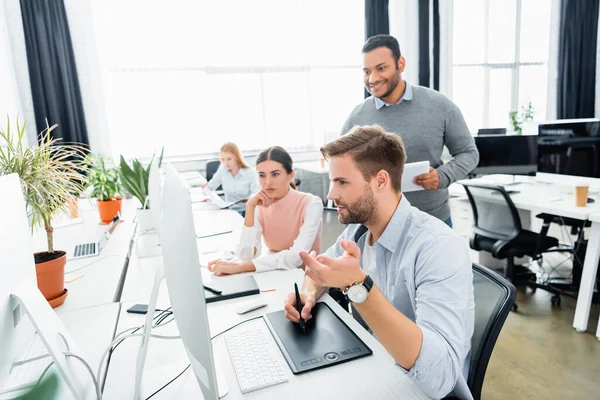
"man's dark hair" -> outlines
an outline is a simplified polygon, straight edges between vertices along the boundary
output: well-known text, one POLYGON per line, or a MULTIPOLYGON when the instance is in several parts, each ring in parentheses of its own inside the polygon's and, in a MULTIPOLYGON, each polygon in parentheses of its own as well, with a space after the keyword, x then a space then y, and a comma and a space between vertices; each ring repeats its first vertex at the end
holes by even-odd
POLYGON ((393 56, 396 62, 397 63, 401 55, 399 44, 397 40, 393 36, 382 34, 371 37, 367 40, 362 49, 362 53, 364 54, 371 51, 381 47, 385 47, 391 50, 393 56))

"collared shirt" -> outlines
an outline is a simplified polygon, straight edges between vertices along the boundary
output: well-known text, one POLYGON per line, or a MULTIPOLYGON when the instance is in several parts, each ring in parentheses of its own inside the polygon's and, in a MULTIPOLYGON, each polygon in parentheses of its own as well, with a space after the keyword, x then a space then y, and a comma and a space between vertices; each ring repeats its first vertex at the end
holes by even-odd
POLYGON ((237 174, 234 177, 231 172, 221 164, 216 172, 208 183, 208 187, 212 190, 216 190, 221 185, 225 194, 225 201, 229 202, 233 202, 245 199, 258 192, 261 190, 258 180, 258 175, 253 167, 240 168, 237 174))
MULTIPOLYGON (((412 87, 407 81, 406 83, 405 81, 406 85, 405 91, 403 95, 396 104, 397 105, 405 101, 407 101, 412 100, 413 96, 413 92, 412 87)), ((387 103, 380 99, 376 97, 374 97, 375 105, 376 109, 378 110, 385 106, 391 106, 394 104, 391 104, 387 103)))
MULTIPOLYGON (((451 394, 462 399, 473 399, 467 385, 471 343, 474 326, 474 300, 472 267, 467 247, 455 233, 441 221, 412 207, 404 195, 381 237, 375 242, 376 274, 374 279, 379 289, 395 308, 419 326, 423 336, 421 349, 415 364, 409 371, 402 370, 428 395, 437 399, 451 394)), ((352 224, 347 227, 336 243, 325 252, 328 257, 339 257, 344 253, 339 240, 352 240, 360 225, 352 224)), ((363 234, 357 243, 362 252, 367 234, 363 234)), ((361 266, 367 260, 361 259, 361 266)))

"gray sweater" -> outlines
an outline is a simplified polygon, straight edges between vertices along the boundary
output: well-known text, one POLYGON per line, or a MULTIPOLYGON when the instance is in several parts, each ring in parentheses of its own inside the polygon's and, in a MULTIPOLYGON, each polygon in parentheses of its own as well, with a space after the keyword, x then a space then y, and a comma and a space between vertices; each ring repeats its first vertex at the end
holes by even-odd
POLYGON ((380 125, 388 132, 397 134, 403 139, 407 155, 407 162, 429 161, 431 166, 437 169, 440 179, 440 189, 432 191, 428 190, 406 193, 406 197, 413 206, 442 220, 450 218, 450 210, 448 202, 448 185, 463 178, 478 165, 479 155, 472 136, 458 107, 446 97, 438 92, 421 86, 412 86, 413 92, 412 100, 403 101, 396 105, 385 106, 377 111, 373 96, 366 99, 351 112, 341 131, 342 135, 346 133, 355 125, 380 125), (443 165, 441 157, 445 144, 453 158, 447 163, 443 165))

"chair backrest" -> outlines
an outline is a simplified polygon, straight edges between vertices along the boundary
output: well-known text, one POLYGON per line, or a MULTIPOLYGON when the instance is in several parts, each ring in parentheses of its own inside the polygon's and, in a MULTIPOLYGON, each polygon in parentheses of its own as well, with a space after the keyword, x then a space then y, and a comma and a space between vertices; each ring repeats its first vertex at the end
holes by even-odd
POLYGON ((477 264, 472 264, 473 276, 475 311, 474 331, 471 341, 471 356, 469 374, 467 383, 475 400, 480 399, 485 373, 495 344, 507 317, 511 310, 516 298, 516 290, 513 284, 490 269, 477 264))
POLYGON ((498 240, 502 240, 509 241, 513 239, 521 232, 522 228, 520 218, 517 209, 506 190, 502 186, 465 182, 461 182, 465 189, 473 210, 474 220, 474 233, 479 235, 498 240))
POLYGON ((483 135, 504 135, 508 132, 506 128, 482 128, 478 130, 477 134, 478 136, 483 135))
POLYGON ((206 180, 209 181, 211 180, 213 176, 219 168, 220 162, 219 160, 211 160, 206 163, 206 180))

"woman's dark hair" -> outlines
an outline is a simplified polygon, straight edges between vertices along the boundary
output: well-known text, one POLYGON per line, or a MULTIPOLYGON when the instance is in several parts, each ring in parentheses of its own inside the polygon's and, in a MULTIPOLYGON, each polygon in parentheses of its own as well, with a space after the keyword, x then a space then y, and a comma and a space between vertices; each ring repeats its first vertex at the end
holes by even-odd
MULTIPOLYGON (((293 161, 290 155, 286 150, 279 146, 273 146, 264 150, 257 156, 256 161, 256 166, 262 162, 267 160, 271 160, 280 163, 284 168, 288 175, 293 172, 293 161)), ((292 180, 289 185, 294 189, 297 189, 295 184, 292 180)))

